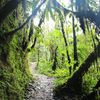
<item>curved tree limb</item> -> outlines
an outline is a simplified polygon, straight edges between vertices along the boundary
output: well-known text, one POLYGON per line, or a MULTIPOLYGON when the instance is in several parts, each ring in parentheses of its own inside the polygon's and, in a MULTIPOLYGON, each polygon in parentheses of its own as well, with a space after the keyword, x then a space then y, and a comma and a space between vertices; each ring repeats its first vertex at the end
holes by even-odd
MULTIPOLYGON (((62 92, 62 95, 66 95, 66 91, 68 93, 72 92, 70 93, 75 93, 80 94, 81 92, 81 87, 82 83, 81 85, 82 78, 84 75, 88 70, 91 66, 94 61, 99 57, 100 57, 100 42, 96 47, 96 52, 95 50, 91 52, 85 60, 81 65, 77 71, 73 74, 71 78, 69 78, 67 82, 60 87, 60 92, 62 92)), ((60 95, 58 91, 57 96, 59 94, 60 95)), ((97 84, 96 88, 98 86, 97 84)), ((100 84, 100 81, 99 82, 100 84)))
MULTIPOLYGON (((10 32, 4 33, 5 37, 6 38, 13 35, 18 31, 24 27, 30 20, 31 18, 35 17, 37 13, 40 8, 45 2, 47 0, 43 0, 43 2, 42 3, 38 5, 39 6, 35 8, 32 13, 23 24, 19 27, 15 29, 10 32)), ((2 37, 1 36, 1 38, 2 38, 2 37)))
POLYGON ((77 83, 79 82, 79 81, 88 70, 91 66, 94 61, 99 57, 100 57, 100 43, 99 43, 94 51, 89 54, 89 55, 86 59, 81 65, 80 67, 73 75, 67 82, 67 86, 72 87, 70 88, 74 87, 72 88, 78 88, 79 87, 77 83), (96 50, 96 51, 95 52, 95 50, 96 50))
MULTIPOLYGON (((90 9, 86 11, 76 11, 76 12, 69 10, 61 5, 57 0, 55 0, 55 3, 54 1, 54 0, 53 1, 54 3, 53 3, 56 8, 57 6, 58 10, 59 8, 63 11, 65 15, 69 13, 70 12, 74 14, 74 16, 75 14, 78 19, 79 17, 80 23, 80 24, 83 23, 83 18, 87 18, 85 19, 91 20, 89 21, 93 23, 98 27, 100 27, 100 19, 99 21, 100 16, 100 12, 95 12, 90 9)), ((84 31, 84 27, 82 25, 81 27, 83 28, 83 32, 84 31)))
POLYGON ((2 23, 5 19, 13 10, 17 8, 18 4, 23 0, 12 0, 8 1, 8 3, 0 9, 0 26, 2 23))
MULTIPOLYGON (((44 21, 46 8, 45 9, 43 13, 39 22, 38 27, 42 27, 41 26, 44 21)), ((37 37, 35 36, 33 44, 31 47, 31 49, 33 49, 36 43, 37 39, 37 37)))
MULTIPOLYGON (((71 60, 68 49, 68 43, 64 29, 63 21, 62 20, 60 16, 60 18, 61 30, 63 37, 66 49, 66 54, 69 66, 71 64, 71 60)), ((72 66, 70 66, 69 69, 69 73, 71 76, 72 70, 72 66)))
MULTIPOLYGON (((47 3, 46 7, 42 13, 42 14, 38 25, 39 29, 44 21, 45 17, 46 9, 48 5, 47 3)), ((35 46, 37 41, 37 36, 35 36, 34 39, 32 46, 31 46, 29 50, 26 46, 26 52, 30 52, 35 46)), ((32 34, 30 38, 33 36, 32 34)), ((29 40, 27 44, 30 42, 29 40)), ((39 33, 40 32, 36 33, 39 34, 39 33)))

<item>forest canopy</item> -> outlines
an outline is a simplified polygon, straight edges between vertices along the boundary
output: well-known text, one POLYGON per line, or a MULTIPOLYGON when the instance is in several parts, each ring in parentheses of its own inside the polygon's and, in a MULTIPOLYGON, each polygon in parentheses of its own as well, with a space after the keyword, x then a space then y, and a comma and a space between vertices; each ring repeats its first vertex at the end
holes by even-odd
POLYGON ((100 19, 99 21, 100 15, 100 0, 1 0, 0 3, 0 96, 1 100, 23 100, 24 98, 27 87, 31 80, 35 80, 33 78, 35 69, 30 71, 30 62, 36 63, 36 69, 39 74, 45 75, 49 77, 53 77, 55 86, 54 91, 54 95, 61 100, 68 100, 64 98, 70 95, 74 97, 77 95, 78 100, 100 100, 100 19))

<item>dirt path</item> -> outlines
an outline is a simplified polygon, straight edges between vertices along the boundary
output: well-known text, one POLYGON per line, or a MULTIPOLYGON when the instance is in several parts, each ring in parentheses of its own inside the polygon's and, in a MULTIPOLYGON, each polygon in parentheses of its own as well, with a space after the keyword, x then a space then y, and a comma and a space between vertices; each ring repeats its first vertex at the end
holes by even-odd
POLYGON ((75 96, 72 96, 71 98, 67 96, 62 97, 58 99, 58 97, 53 98, 55 97, 53 95, 53 91, 54 85, 53 84, 54 78, 46 76, 47 75, 40 74, 37 72, 36 67, 36 63, 34 62, 35 63, 30 63, 30 71, 32 75, 36 77, 36 80, 30 82, 28 86, 27 90, 25 94, 25 99, 23 100, 82 100, 77 98, 79 97, 75 96))
POLYGON ((55 100, 53 97, 53 86, 54 88, 53 81, 54 79, 50 77, 37 73, 36 69, 35 71, 36 63, 30 63, 30 69, 32 74, 35 75, 36 79, 34 82, 30 82, 26 92, 25 95, 25 100, 55 100))

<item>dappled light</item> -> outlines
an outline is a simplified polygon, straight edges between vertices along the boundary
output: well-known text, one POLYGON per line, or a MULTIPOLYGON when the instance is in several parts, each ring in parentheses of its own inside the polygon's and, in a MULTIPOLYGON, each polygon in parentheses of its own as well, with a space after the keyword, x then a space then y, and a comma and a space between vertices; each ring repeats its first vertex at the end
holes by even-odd
POLYGON ((0 100, 100 100, 100 19, 100 0, 0 0, 0 100))

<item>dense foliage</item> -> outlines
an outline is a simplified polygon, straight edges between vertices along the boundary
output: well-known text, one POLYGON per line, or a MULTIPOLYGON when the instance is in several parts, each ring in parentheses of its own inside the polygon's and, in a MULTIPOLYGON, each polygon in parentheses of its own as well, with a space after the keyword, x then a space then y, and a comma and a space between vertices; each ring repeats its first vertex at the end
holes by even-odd
POLYGON ((99 19, 100 15, 100 9, 99 2, 94 0, 70 0, 68 6, 59 0, 1 0, 0 3, 0 100, 23 100, 26 86, 31 78, 28 62, 36 62, 37 64, 36 69, 41 73, 55 78, 56 79, 54 83, 56 84, 55 95, 61 96, 62 98, 68 94, 81 95, 80 98, 87 100, 100 100, 100 71, 99 73, 100 68, 99 64, 100 50, 100 42, 99 37, 100 27, 100 23, 99 19))

